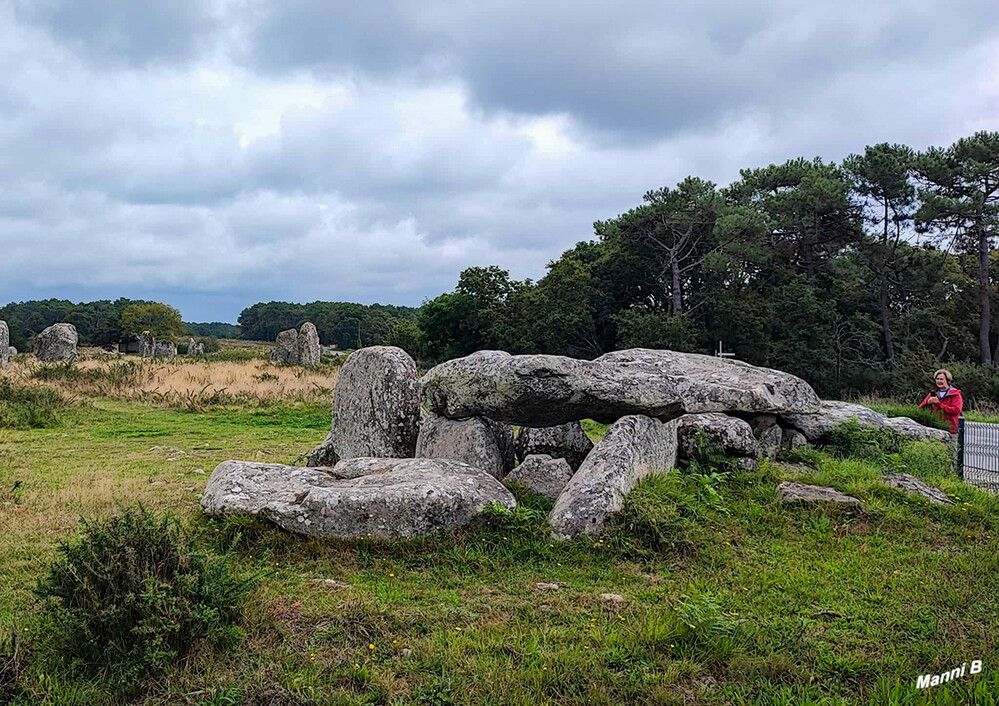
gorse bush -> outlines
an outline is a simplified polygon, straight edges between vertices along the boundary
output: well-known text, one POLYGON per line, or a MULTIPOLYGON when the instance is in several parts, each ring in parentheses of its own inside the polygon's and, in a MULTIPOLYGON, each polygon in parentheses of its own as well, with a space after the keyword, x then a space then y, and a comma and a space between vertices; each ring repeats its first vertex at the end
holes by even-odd
POLYGON ((56 390, 45 387, 32 387, 17 384, 3 377, 0 381, 0 428, 15 429, 49 428, 61 423, 63 413, 69 408, 69 403, 63 395, 56 390))
POLYGON ((237 626, 243 601, 257 577, 240 578, 233 569, 229 555, 211 556, 195 546, 195 541, 171 514, 158 515, 142 506, 123 509, 118 515, 94 522, 82 521, 82 536, 76 540, 60 542, 57 557, 46 575, 35 588, 55 626, 53 633, 57 649, 85 672, 111 671, 123 677, 136 676, 186 655, 197 638, 223 642, 240 636, 237 626))

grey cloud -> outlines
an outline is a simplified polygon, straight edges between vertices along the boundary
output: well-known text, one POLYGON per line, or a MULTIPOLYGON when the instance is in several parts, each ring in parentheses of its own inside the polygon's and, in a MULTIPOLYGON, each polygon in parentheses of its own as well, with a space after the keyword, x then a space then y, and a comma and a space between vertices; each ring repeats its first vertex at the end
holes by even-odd
POLYGON ((74 50, 94 61, 110 64, 122 63, 140 66, 164 62, 186 62, 202 51, 219 27, 219 19, 212 11, 213 3, 206 0, 91 0, 82 3, 76 0, 15 0, 15 13, 20 20, 46 29, 74 50))

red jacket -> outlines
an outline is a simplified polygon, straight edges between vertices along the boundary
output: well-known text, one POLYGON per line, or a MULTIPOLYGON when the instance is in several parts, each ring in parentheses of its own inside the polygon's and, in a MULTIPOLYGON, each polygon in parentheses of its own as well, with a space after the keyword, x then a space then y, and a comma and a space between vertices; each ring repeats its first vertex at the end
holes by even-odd
POLYGON ((919 406, 934 409, 950 426, 950 433, 958 433, 958 421, 963 409, 963 398, 959 389, 951 387, 942 399, 938 399, 935 391, 929 393, 919 406), (938 404, 931 404, 936 400, 938 404))

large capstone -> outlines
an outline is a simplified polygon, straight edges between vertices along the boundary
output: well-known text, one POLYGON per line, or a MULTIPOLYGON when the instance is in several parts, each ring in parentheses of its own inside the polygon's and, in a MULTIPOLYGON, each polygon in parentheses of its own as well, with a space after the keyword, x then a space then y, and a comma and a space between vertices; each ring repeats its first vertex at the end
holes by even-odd
POLYGON ((173 341, 163 340, 156 340, 154 348, 154 357, 167 359, 168 360, 174 359, 177 355, 177 349, 176 345, 173 341))
POLYGON ((550 516, 550 522, 554 537, 565 539, 602 532, 610 518, 622 508, 624 497, 642 478, 655 471, 667 472, 675 467, 677 454, 677 421, 665 423, 647 416, 631 415, 622 418, 612 425, 605 436, 594 448, 558 497, 550 516))
POLYGON ((67 323, 56 323, 39 333, 36 342, 36 355, 39 360, 44 362, 73 361, 77 359, 78 334, 74 325, 67 323))
POLYGON ((515 467, 513 429, 507 424, 477 417, 461 420, 454 420, 428 413, 421 421, 415 456, 419 458, 442 458, 460 461, 488 472, 498 479, 502 479, 515 467))
POLYGON ((553 458, 547 455, 529 455, 510 473, 506 476, 505 481, 507 485, 516 484, 534 494, 539 495, 555 501, 573 476, 573 471, 565 458, 553 458))
POLYGON ((687 414, 679 419, 677 429, 679 459, 692 460, 698 457, 698 446, 702 439, 705 444, 721 447, 726 456, 737 457, 760 458, 762 451, 759 443, 753 434, 750 424, 743 420, 719 413, 687 414))
POLYGON ((276 363, 294 364, 298 362, 298 333, 294 328, 280 332, 277 336, 275 346, 271 352, 270 359, 276 363))
POLYGON ((154 357, 156 350, 156 342, 154 336, 150 331, 146 330, 141 332, 139 335, 139 353, 141 357, 150 358, 154 357))
POLYGON ((298 333, 297 346, 298 344, 298 362, 302 365, 310 368, 318 366, 321 358, 321 349, 319 337, 316 327, 310 322, 303 323, 298 333))
POLYGON ((7 323, 4 321, 0 321, 0 367, 3 367, 7 365, 10 356, 9 335, 9 331, 7 323))
POLYGON ((374 346, 353 351, 341 368, 334 389, 331 430, 325 441, 310 454, 309 465, 329 465, 341 459, 359 457, 412 458, 415 454, 420 422, 420 396, 416 365, 412 358, 400 348, 387 346, 374 346), (324 460, 324 464, 313 464, 313 458, 324 460))
POLYGON ((664 350, 634 349, 609 353, 592 361, 549 355, 513 355, 500 351, 482 351, 435 366, 422 378, 423 400, 431 412, 451 418, 482 416, 519 425, 541 427, 587 418, 609 423, 628 415, 644 415, 667 421, 687 413, 720 412, 766 413, 785 412, 805 413, 818 411, 819 401, 809 384, 792 375, 723 358, 664 350))
POLYGON ((429 535, 444 530, 466 526, 475 521, 486 506, 497 504, 508 509, 516 507, 514 497, 500 482, 484 471, 455 461, 440 459, 396 459, 357 458, 340 461, 333 469, 306 468, 238 461, 224 461, 211 474, 201 501, 205 513, 214 517, 235 513, 258 515, 289 531, 314 537, 400 539, 429 535))
POLYGON ((549 427, 520 427, 516 437, 516 455, 521 462, 531 455, 546 455, 556 459, 561 458, 566 460, 573 471, 577 470, 592 449, 593 444, 577 420, 565 424, 549 427))

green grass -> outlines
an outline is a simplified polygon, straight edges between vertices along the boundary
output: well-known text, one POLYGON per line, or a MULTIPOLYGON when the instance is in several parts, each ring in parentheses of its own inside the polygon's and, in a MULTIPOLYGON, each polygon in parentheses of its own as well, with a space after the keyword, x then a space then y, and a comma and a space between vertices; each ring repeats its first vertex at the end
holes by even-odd
POLYGON ((32 429, 56 427, 61 424, 71 405, 64 395, 58 391, 50 388, 25 386, 3 377, 0 381, 0 429, 32 429))
POLYGON ((946 449, 930 444, 910 445, 876 460, 842 459, 816 450, 804 456, 809 465, 764 464, 758 471, 723 474, 678 472, 648 477, 627 499, 625 512, 609 537, 563 544, 550 541, 544 519, 551 503, 527 496, 515 512, 488 512, 481 527, 436 538, 402 543, 322 541, 295 537, 253 519, 204 520, 196 503, 212 468, 227 457, 290 463, 323 439, 329 424, 328 408, 295 406, 194 413, 98 399, 53 429, 0 430, 0 635, 17 635, 6 648, 0 637, 0 695, 18 703, 120 704, 113 681, 73 674, 45 651, 45 625, 30 589, 54 557, 55 541, 76 532, 78 516, 99 517, 133 501, 174 513, 213 550, 233 549, 237 568, 247 574, 267 572, 249 599, 241 626, 247 637, 229 649, 198 642, 189 656, 143 684, 134 704, 605 704, 994 703, 999 684, 996 642, 999 628, 999 499, 959 483, 950 470, 946 449), (788 508, 776 501, 776 483, 785 479, 830 485, 861 498, 867 511, 860 515, 827 508, 788 508), (934 506, 877 482, 883 469, 911 472, 954 496, 954 507, 934 506), (971 659, 985 659, 985 672, 924 693, 914 689, 916 675, 949 669, 971 659), (624 596, 621 604, 601 599, 606 592, 624 596))

